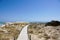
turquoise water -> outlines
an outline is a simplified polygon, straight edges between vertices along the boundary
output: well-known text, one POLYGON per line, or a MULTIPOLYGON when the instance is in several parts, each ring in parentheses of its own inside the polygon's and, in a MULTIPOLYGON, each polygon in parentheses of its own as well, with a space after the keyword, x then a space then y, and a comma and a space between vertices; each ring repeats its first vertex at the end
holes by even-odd
POLYGON ((5 22, 0 22, 0 26, 1 25, 5 24, 5 22))

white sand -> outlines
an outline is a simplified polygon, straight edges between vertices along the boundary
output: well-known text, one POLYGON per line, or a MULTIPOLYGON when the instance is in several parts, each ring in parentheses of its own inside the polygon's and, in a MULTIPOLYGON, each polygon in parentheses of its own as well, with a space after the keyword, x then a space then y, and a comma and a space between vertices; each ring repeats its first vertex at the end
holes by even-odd
POLYGON ((28 26, 27 24, 22 30, 20 34, 19 35, 17 40, 28 40, 27 28, 28 26))

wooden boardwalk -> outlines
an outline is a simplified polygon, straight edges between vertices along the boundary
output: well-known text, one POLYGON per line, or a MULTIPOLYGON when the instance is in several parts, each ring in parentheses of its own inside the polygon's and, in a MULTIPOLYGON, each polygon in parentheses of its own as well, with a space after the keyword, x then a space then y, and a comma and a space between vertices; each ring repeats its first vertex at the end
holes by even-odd
POLYGON ((17 39, 18 40, 30 40, 28 38, 27 29, 28 25, 26 25, 22 30, 17 39))

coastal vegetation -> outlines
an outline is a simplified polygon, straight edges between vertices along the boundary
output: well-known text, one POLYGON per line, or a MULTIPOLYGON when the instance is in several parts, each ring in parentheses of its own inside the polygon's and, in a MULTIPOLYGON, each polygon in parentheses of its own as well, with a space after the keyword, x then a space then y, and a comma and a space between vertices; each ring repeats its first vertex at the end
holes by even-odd
POLYGON ((19 37, 18 36, 20 33, 23 27, 27 25, 29 23, 5 23, 7 24, 3 24, 5 25, 3 26, 4 25, 0 26, 0 40, 15 40, 19 37))
POLYGON ((30 40, 60 40, 60 21, 49 21, 51 22, 41 23, 31 23, 29 26, 27 32, 28 30, 28 36, 30 40))

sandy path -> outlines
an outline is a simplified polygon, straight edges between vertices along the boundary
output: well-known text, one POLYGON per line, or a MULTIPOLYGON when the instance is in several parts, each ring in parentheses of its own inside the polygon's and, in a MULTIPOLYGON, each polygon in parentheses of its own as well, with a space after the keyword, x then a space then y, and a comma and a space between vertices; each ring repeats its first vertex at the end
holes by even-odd
POLYGON ((19 35, 17 40, 28 40, 27 28, 28 26, 27 24, 22 30, 20 34, 19 35))

